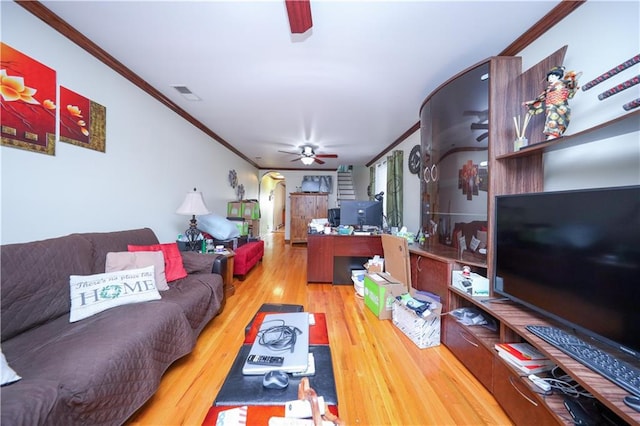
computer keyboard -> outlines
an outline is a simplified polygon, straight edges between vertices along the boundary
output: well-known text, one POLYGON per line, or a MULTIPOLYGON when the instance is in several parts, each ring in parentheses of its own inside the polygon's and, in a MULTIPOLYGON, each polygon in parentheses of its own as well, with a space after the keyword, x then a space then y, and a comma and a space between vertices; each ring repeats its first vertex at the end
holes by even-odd
POLYGON ((634 395, 640 396, 640 369, 626 362, 616 358, 575 336, 555 327, 535 325, 527 325, 526 329, 544 340, 586 366, 597 372, 634 395))

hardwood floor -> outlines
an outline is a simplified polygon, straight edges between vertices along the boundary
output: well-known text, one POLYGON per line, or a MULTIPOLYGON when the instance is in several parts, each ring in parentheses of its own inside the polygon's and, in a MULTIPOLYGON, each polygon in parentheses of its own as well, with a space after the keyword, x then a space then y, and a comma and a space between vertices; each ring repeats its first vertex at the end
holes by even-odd
POLYGON ((245 281, 235 280, 235 293, 228 297, 223 311, 203 331, 193 352, 175 363, 167 370, 156 394, 128 421, 127 425, 200 425, 213 401, 243 341, 245 327, 260 306, 265 302, 303 304, 307 312, 326 312, 341 418, 349 425, 508 425, 512 423, 491 395, 443 345, 420 350, 389 321, 380 321, 365 307, 362 300, 356 297, 352 286, 335 286, 328 284, 306 284, 306 246, 284 244, 284 233, 278 232, 265 236, 265 258, 247 276, 245 281))

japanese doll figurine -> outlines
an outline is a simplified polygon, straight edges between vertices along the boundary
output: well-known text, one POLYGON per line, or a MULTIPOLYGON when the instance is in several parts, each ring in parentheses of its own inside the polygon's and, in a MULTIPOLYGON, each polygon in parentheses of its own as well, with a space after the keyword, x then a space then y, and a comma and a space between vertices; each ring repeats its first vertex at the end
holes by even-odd
POLYGON ((532 100, 524 102, 523 105, 528 108, 529 115, 537 115, 544 111, 546 112, 546 119, 543 133, 546 135, 547 140, 555 139, 563 135, 570 122, 571 110, 567 101, 573 98, 578 89, 578 77, 583 73, 577 73, 571 70, 565 74, 565 68, 561 66, 551 69, 547 74, 547 87, 539 96, 532 100))

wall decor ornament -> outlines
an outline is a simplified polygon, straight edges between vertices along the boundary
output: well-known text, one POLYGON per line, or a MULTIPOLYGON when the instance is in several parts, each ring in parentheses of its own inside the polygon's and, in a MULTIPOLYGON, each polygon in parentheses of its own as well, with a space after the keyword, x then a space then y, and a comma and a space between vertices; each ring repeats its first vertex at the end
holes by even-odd
POLYGON ((528 113, 532 115, 537 115, 544 111, 546 112, 546 118, 543 132, 548 140, 554 139, 562 136, 569 124, 571 116, 571 108, 569 107, 568 100, 573 98, 578 89, 578 79, 582 73, 577 73, 573 71, 565 72, 564 66, 558 66, 552 68, 547 74, 547 85, 545 89, 539 96, 532 100, 524 102, 522 105, 528 108, 528 113))
POLYGON ((238 186, 237 184, 237 191, 236 189, 237 198, 239 201, 244 199, 245 191, 244 186, 243 184, 239 184, 238 186))
POLYGON ((427 165, 425 167, 423 172, 422 173, 423 179, 425 183, 436 182, 438 178, 438 169, 436 164, 432 164, 431 166, 427 165))
POLYGON ((459 171, 459 181, 458 188, 462 189, 462 193, 466 195, 468 200, 472 200, 472 195, 478 195, 479 191, 479 179, 478 166, 477 164, 473 164, 472 160, 468 160, 459 171))
POLYGON ((418 175, 418 178, 421 168, 421 145, 415 145, 412 149, 409 156, 408 161, 408 166, 410 173, 418 175))
POLYGON ((640 98, 638 98, 634 100, 623 105, 623 109, 626 111, 628 111, 635 108, 640 107, 640 98))
POLYGON ((229 183, 232 188, 236 188, 236 187, 238 183, 237 172, 234 170, 236 169, 233 169, 229 171, 228 180, 229 178, 229 183))
POLYGON ((636 76, 624 82, 613 87, 598 95, 598 100, 603 100, 620 92, 636 85, 640 83, 640 75, 636 75, 636 76))
POLYGON ((83 147, 101 152, 105 152, 106 139, 106 108, 103 106, 65 87, 60 86, 60 95, 59 106, 61 104, 59 122, 60 120, 60 141, 83 147))
POLYGON ((604 73, 582 86, 583 91, 589 90, 591 88, 615 75, 627 69, 640 62, 640 54, 639 54, 620 64, 615 67, 604 73))
POLYGON ((0 41, 0 106, 2 113, 0 117, 1 139, 2 145, 55 156, 56 100, 56 72, 52 69, 5 44, 0 41))

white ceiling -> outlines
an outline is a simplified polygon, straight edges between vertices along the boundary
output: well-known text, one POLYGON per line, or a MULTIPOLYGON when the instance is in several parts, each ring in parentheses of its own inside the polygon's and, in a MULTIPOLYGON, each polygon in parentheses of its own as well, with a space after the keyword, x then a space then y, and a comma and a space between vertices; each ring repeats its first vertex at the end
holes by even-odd
POLYGON ((311 1, 313 27, 302 35, 291 35, 284 0, 260 1, 46 1, 42 3, 261 168, 311 168, 334 169, 341 164, 366 165, 418 122, 420 105, 432 91, 453 75, 503 50, 558 4, 557 0, 529 1, 311 1), (304 144, 312 144, 318 153, 337 153, 339 159, 325 159, 325 165, 303 166, 295 157, 277 150, 296 151, 304 144), (174 85, 185 85, 202 101, 187 101, 174 89, 174 85))

